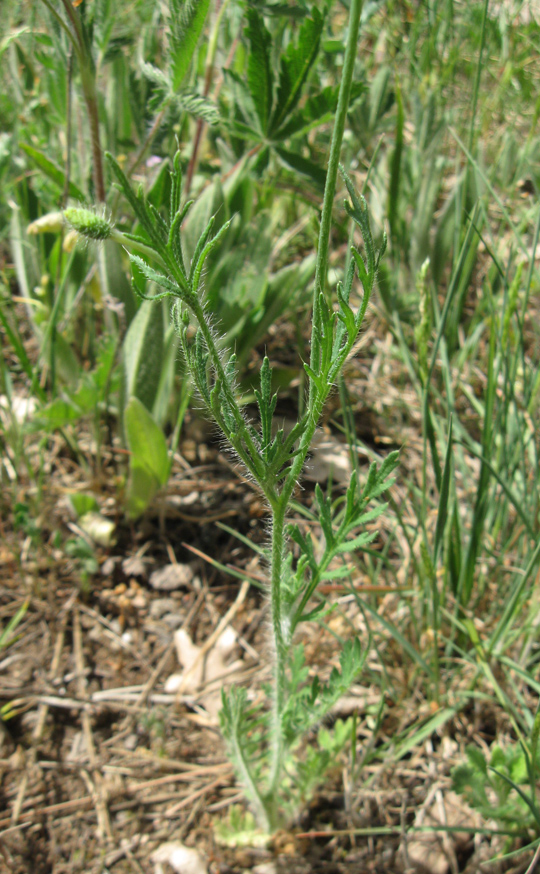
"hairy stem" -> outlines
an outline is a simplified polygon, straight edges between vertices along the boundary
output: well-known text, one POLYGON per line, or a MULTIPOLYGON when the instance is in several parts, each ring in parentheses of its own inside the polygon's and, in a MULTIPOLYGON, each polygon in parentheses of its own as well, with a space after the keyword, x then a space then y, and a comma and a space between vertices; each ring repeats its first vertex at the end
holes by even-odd
POLYGON ((224 395, 231 409, 238 428, 238 434, 245 443, 249 453, 249 459, 242 459, 257 480, 271 504, 273 503, 273 490, 266 480, 264 466, 252 436, 249 432, 223 367, 220 356, 215 344, 210 327, 206 319, 203 307, 199 300, 195 299, 189 305, 193 312, 201 330, 214 367, 221 384, 224 395))
MULTIPOLYGON (((283 566, 286 544, 285 528, 287 508, 302 469, 329 390, 321 393, 314 382, 310 379, 309 419, 300 443, 299 451, 292 465, 278 500, 272 508, 271 583, 271 606, 274 653, 274 689, 272 735, 272 756, 267 798, 267 808, 272 826, 276 827, 278 796, 283 768, 284 748, 282 720, 286 701, 286 678, 287 656, 290 642, 288 629, 285 636, 282 609, 282 586, 283 566)), ((313 318, 311 367, 318 371, 320 353, 317 330, 320 330, 321 321, 319 305, 319 295, 324 289, 327 268, 332 208, 339 164, 339 160, 349 101, 363 0, 351 0, 348 35, 335 124, 332 139, 324 198, 317 256, 313 301, 313 318)))
POLYGON ((281 604, 281 591, 283 564, 285 548, 285 522, 287 503, 281 499, 273 512, 272 525, 271 568, 271 611, 274 652, 274 692, 272 730, 273 738, 271 769, 268 798, 270 806, 275 807, 280 782, 283 763, 283 744, 282 717, 286 696, 286 659, 288 642, 284 637, 281 604))

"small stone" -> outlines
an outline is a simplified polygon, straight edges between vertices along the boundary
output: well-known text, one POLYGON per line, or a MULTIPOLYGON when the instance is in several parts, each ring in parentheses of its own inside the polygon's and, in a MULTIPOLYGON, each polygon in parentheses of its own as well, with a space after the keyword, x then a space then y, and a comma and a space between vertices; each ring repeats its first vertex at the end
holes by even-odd
POLYGON ((158 619, 168 613, 173 613, 177 608, 177 602, 171 598, 157 598, 150 603, 149 613, 151 618, 158 619))
POLYGON ((112 576, 119 561, 119 556, 113 556, 107 558, 103 563, 101 567, 101 574, 104 576, 112 576))
POLYGON ((123 743, 125 748, 129 751, 132 751, 136 749, 138 742, 138 736, 134 733, 132 733, 126 737, 123 743))
POLYGON ((146 578, 147 576, 147 572, 148 560, 138 555, 134 555, 123 560, 122 565, 122 569, 126 576, 132 576, 146 578))
POLYGON ((190 564, 169 564, 153 572, 150 577, 149 581, 152 588, 161 591, 173 591, 182 587, 190 585, 194 576, 194 572, 190 564))
POLYGON ((206 862, 202 856, 197 850, 186 847, 178 842, 172 842, 161 845, 151 856, 153 863, 168 863, 174 870, 178 874, 207 874, 208 870, 206 862))
POLYGON ((184 621, 182 616, 176 613, 168 613, 163 616, 163 622, 167 624, 167 626, 174 630, 180 627, 184 621))

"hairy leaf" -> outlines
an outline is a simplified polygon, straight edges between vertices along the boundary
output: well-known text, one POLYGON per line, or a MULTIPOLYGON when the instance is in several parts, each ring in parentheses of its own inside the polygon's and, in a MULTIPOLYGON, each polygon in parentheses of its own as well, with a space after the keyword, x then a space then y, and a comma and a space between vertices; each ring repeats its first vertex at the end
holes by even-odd
POLYGON ((312 10, 312 17, 304 19, 298 35, 298 40, 296 44, 291 41, 281 59, 279 79, 276 102, 269 127, 271 131, 277 130, 284 120, 292 111, 300 99, 302 88, 319 51, 320 38, 323 26, 323 18, 315 5, 312 10))
POLYGON ((247 79, 248 85, 258 118, 261 133, 266 134, 268 128, 273 96, 273 77, 270 60, 271 38, 265 26, 262 18, 254 8, 248 8, 247 12, 248 26, 246 31, 250 44, 250 52, 248 60, 247 79))
POLYGON ((210 5, 210 0, 171 0, 170 7, 172 84, 173 90, 178 91, 186 76, 203 29, 210 5))

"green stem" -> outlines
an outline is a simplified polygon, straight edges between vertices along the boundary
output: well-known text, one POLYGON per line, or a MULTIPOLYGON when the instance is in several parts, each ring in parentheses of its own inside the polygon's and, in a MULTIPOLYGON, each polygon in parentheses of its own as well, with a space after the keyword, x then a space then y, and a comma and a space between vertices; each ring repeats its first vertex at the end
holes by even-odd
MULTIPOLYGON (((275 811, 283 764, 283 743, 282 716, 286 699, 286 660, 288 644, 284 637, 281 604, 281 591, 283 564, 285 548, 285 523, 287 502, 281 499, 273 512, 272 525, 271 566, 271 615, 274 649, 274 689, 272 735, 273 744, 268 799, 268 806, 275 811)), ((270 818, 275 819, 275 812, 270 818)))
MULTIPOLYGON (((359 29, 363 0, 350 0, 349 27, 336 115, 331 144, 325 188, 319 235, 313 297, 313 311, 310 366, 317 373, 319 366, 320 345, 318 335, 321 325, 319 305, 319 294, 325 290, 333 203, 335 193, 341 148, 349 104, 351 87, 356 56, 359 29)), ((316 388, 310 379, 310 401, 316 388)))
POLYGON ((68 0, 61 0, 67 17, 71 24, 71 29, 49 0, 41 0, 51 13, 67 35, 74 49, 79 65, 81 76, 81 81, 87 112, 90 134, 93 174, 96 198, 101 202, 105 202, 105 191, 103 167, 103 156, 99 128, 99 119, 95 75, 95 71, 91 54, 81 23, 80 17, 68 0))

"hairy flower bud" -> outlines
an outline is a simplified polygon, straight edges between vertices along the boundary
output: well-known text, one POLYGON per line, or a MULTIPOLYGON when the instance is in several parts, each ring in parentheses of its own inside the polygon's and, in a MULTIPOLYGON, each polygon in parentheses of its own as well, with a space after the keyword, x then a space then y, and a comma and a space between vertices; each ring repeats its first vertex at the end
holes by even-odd
POLYGON ((72 227, 80 234, 95 240, 105 240, 111 236, 113 228, 112 224, 106 219, 85 208, 77 208, 71 207, 64 210, 64 216, 72 227))

